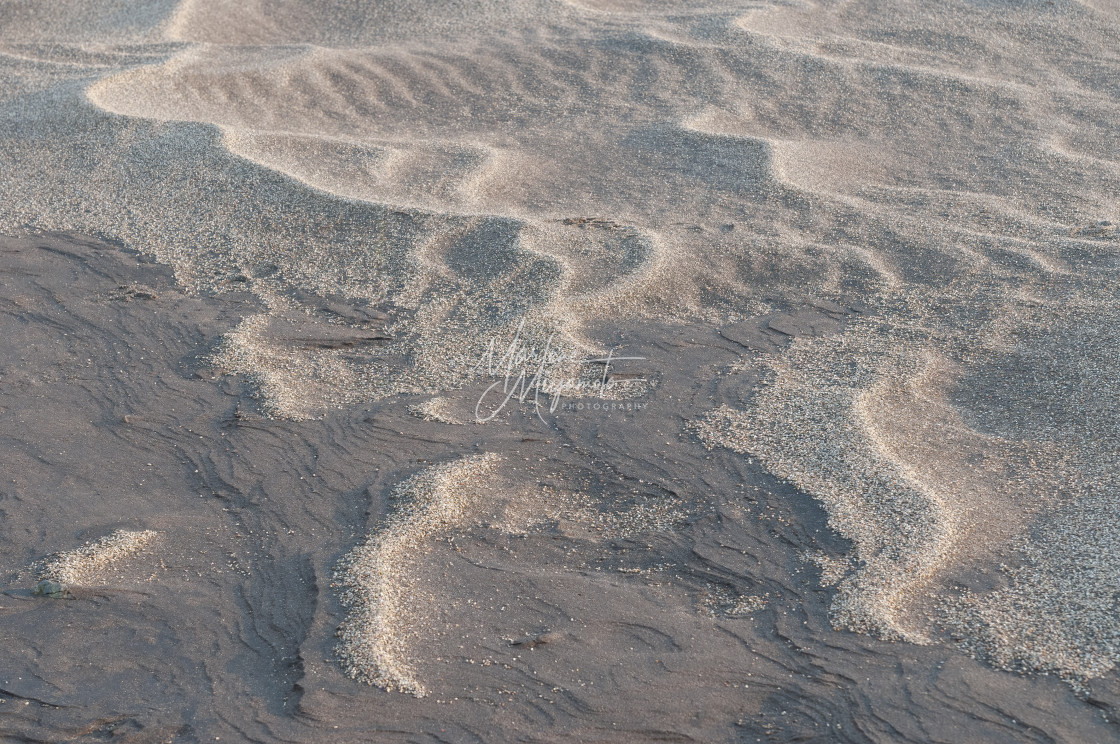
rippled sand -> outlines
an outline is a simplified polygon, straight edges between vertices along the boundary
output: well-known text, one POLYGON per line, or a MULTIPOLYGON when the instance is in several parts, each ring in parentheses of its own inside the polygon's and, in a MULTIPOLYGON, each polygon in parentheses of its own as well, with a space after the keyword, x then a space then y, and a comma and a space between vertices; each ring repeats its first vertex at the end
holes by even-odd
MULTIPOLYGON (((757 350, 714 375, 762 383, 734 400, 696 402, 686 427, 708 447, 738 452, 821 503, 852 553, 827 571, 839 582, 830 617, 836 628, 922 644, 951 643, 1001 668, 1059 673, 1076 684, 1108 673, 1120 659, 1116 504, 1117 316, 1120 203, 1120 12, 1107 2, 774 3, 613 0, 293 2, 6 2, 0 27, 0 231, 66 230, 112 239, 170 266, 180 287, 201 296, 245 294, 257 304, 207 357, 221 368, 254 381, 264 411, 277 419, 306 420, 400 394, 448 394, 484 380, 480 365, 494 338, 556 344, 576 355, 599 355, 616 339, 606 331, 649 324, 725 329, 724 336, 757 350), (1000 586, 974 581, 977 569, 1004 565, 1000 586), (773 317, 764 333, 736 331, 760 315, 773 317)), ((351 637, 350 673, 414 693, 424 690, 410 668, 398 669, 351 637)), ((350 565, 393 563, 387 552, 434 512, 421 510, 359 548, 350 565)), ((465 423, 470 417, 442 398, 411 406, 425 423, 465 423)), ((372 638, 388 637, 370 597, 349 603, 371 612, 372 638)), ((684 342, 676 353, 680 368, 702 374, 684 342)))

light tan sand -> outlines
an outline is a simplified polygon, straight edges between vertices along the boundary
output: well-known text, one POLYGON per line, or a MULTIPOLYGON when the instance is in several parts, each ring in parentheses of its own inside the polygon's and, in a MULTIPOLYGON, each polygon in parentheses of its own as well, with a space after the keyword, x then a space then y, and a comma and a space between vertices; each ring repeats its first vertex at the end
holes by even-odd
POLYGON ((1120 660, 1113 640, 1120 628, 1111 607, 1115 580, 1111 528, 1116 483, 1112 409, 1105 403, 1117 393, 1111 366, 1116 347, 1099 301, 1102 285, 1086 279, 1072 298, 1068 282, 1036 286, 964 340, 939 337, 928 307, 909 292, 907 310, 896 309, 892 317, 918 321, 883 340, 866 327, 879 319, 857 320, 837 339, 796 342, 788 353, 768 364, 772 380, 747 411, 719 408, 695 426, 704 441, 754 455, 773 472, 824 501, 834 528, 854 542, 856 567, 842 580, 833 609, 836 626, 926 643, 939 627, 948 626, 967 648, 1003 667, 1057 671, 1075 680, 1101 675, 1120 660), (1001 555, 1025 554, 1027 564, 1011 572, 1012 587, 986 595, 967 593, 959 600, 945 583, 954 569, 999 564, 1001 555))
POLYGON ((100 584, 106 569, 148 547, 158 534, 149 530, 141 531, 117 530, 109 535, 72 550, 58 553, 37 565, 39 579, 53 581, 65 586, 88 586, 100 584))
POLYGON ((475 512, 490 490, 485 477, 501 459, 497 455, 489 454, 466 458, 430 468, 400 483, 394 490, 397 508, 365 543, 351 551, 340 563, 335 575, 335 582, 348 613, 338 632, 340 640, 338 652, 346 671, 351 677, 392 690, 399 690, 421 697, 426 694, 426 687, 417 677, 412 665, 410 643, 420 637, 424 620, 416 587, 411 580, 411 564, 434 536, 459 528, 475 512))
MULTIPOLYGON (((350 551, 337 566, 334 581, 348 615, 338 630, 338 655, 347 674, 366 683, 423 697, 429 692, 415 665, 423 659, 420 650, 426 638, 438 630, 429 625, 429 618, 454 597, 436 596, 424 576, 425 557, 439 537, 452 537, 472 525, 484 525, 501 533, 521 535, 550 526, 592 541, 624 538, 650 532, 671 530, 687 516, 684 505, 673 499, 638 499, 624 506, 614 503, 610 509, 605 500, 618 501, 617 495, 566 492, 526 485, 511 474, 500 472, 504 457, 489 452, 430 467, 398 483, 393 490, 394 511, 376 526, 364 543, 350 551)), ((732 597, 731 608, 747 605, 732 597)))
POLYGON ((409 407, 409 411, 423 420, 439 422, 454 425, 461 425, 465 423, 451 411, 448 399, 440 397, 434 397, 409 407))
MULTIPOLYGON (((975 422, 1006 435, 1053 442, 1062 448, 1065 469, 1051 500, 1057 504, 1013 543, 1024 559, 1022 565, 1007 570, 1008 587, 987 594, 972 592, 945 600, 946 624, 968 650, 1007 669, 1055 671, 1081 689, 1085 680, 1106 674, 1120 663, 1120 625, 1115 604, 1120 551, 1117 498, 1120 488, 1116 452, 1118 432, 1116 370, 1120 364, 1116 310, 1101 310, 1116 288, 1106 283, 1095 300, 1072 300, 1056 314, 1039 310, 1003 353, 975 370, 957 393, 957 399, 974 412, 975 422)), ((1038 461, 1047 468, 1051 460, 1038 461)))
POLYGON ((842 626, 925 642, 937 629, 932 609, 956 570, 1024 550, 1032 558, 1005 593, 966 599, 954 616, 974 649, 1003 662, 1090 676, 1111 665, 1118 624, 1108 599, 1120 586, 1106 515, 1113 511, 1115 365, 1101 357, 1117 294, 1120 209, 1118 15, 1106 2, 658 3, 629 0, 351 3, 205 3, 9 3, 0 36, 0 230, 40 227, 109 235, 172 266, 184 286, 198 292, 247 290, 265 307, 230 334, 217 357, 226 369, 254 377, 273 414, 296 417, 397 393, 440 393, 475 381, 489 342, 525 324, 527 340, 585 353, 601 352, 594 326, 652 318, 717 325, 816 299, 866 307, 838 338, 801 340, 764 365, 772 382, 755 400, 715 413, 702 427, 708 443, 732 446, 821 500, 837 528, 855 542, 854 572, 841 582, 835 617, 842 626), (284 330, 299 313, 356 335, 350 346, 311 343, 284 330), (376 322, 323 317, 324 298, 337 295, 385 314, 376 322), (1028 432, 994 427, 984 406, 1050 419, 1028 432), (974 373, 1002 363, 1032 371, 1011 389, 974 373), (1085 344, 1031 356, 1030 349, 1071 326, 1085 344), (373 325, 388 338, 375 349, 362 340, 373 325))

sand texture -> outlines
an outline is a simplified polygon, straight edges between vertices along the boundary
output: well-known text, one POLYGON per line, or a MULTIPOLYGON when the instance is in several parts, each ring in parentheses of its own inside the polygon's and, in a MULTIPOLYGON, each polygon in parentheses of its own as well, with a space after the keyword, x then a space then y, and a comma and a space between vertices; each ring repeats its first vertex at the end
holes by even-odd
POLYGON ((9 580, 0 599, 0 739, 174 741, 1081 741, 1120 741, 1120 512, 1117 508, 1120 341, 1120 8, 1106 0, 767 2, 680 0, 248 0, 0 0, 0 347, 0 562, 9 580), (31 593, 40 577, 68 587, 67 597, 31 593))
POLYGON ((39 579, 56 582, 65 586, 89 584, 99 581, 99 575, 116 563, 123 560, 145 548, 158 534, 152 531, 140 531, 118 530, 109 535, 72 550, 62 552, 42 562, 39 568, 39 579))
POLYGON ((488 485, 485 476, 499 457, 483 455, 432 468, 402 482, 393 492, 394 499, 402 503, 368 541, 345 556, 336 573, 336 580, 342 591, 342 600, 350 612, 339 631, 340 642, 339 653, 349 676, 392 690, 398 689, 421 697, 427 692, 409 664, 406 635, 421 635, 426 613, 407 605, 416 603, 415 591, 408 583, 411 564, 431 539, 464 526, 477 502, 485 499, 488 485))

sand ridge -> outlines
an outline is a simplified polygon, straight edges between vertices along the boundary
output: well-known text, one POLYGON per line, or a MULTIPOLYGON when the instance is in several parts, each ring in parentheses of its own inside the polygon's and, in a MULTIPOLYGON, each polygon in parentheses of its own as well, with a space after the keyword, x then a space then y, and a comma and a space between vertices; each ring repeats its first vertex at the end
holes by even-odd
MULTIPOLYGON (((835 616, 844 627, 925 641, 935 629, 907 598, 973 555, 1012 552, 1013 535, 1031 534, 1053 554, 1019 577, 1018 589, 973 602, 984 622, 964 622, 974 649, 1071 674, 1096 674, 1111 665, 1111 645, 1076 624, 1106 625, 1098 602, 1041 649, 1031 648, 1026 629, 1046 616, 1033 593, 1107 539, 1083 535, 1111 491, 1112 441, 1095 422, 1110 420, 1089 390, 1113 390, 1114 367, 1066 349, 1070 363, 1043 367, 1052 386, 1025 401, 1015 389, 998 391, 1022 410, 1059 396, 1084 401, 1084 408, 1057 408, 1051 430, 994 434, 976 423, 978 403, 952 399, 947 390, 1015 345, 1050 344, 1028 336, 1076 319, 1088 348, 1101 343, 1115 297, 1119 179, 1114 14, 1099 3, 712 4, 682 1, 654 14, 641 2, 434 3, 402 0, 333 8, 300 1, 275 14, 263 3, 151 3, 122 19, 122 4, 68 5, 56 20, 21 2, 3 33, 0 151, 5 167, 0 229, 70 229, 111 236, 172 266, 181 285, 199 294, 246 293, 261 303, 212 356, 225 370, 256 380, 267 412, 294 420, 401 394, 438 394, 474 383, 487 345, 524 323, 531 342, 554 337, 573 352, 601 352, 597 326, 649 320, 721 326, 801 305, 809 296, 867 310, 835 338, 800 338, 762 366, 772 381, 755 399, 730 402, 709 420, 708 443, 730 445, 821 501, 864 565, 841 582, 835 616), (982 534, 990 538, 978 553, 966 545, 982 534), (1052 653, 1063 642, 1081 651, 1052 653)), ((1097 587, 1120 587, 1120 575, 1104 560, 1092 571, 1097 587)))
POLYGON ((398 484, 393 493, 397 508, 364 543, 347 554, 338 565, 334 580, 349 614, 338 630, 339 641, 338 654, 347 673, 354 679, 423 697, 428 690, 417 677, 410 658, 409 643, 421 635, 424 613, 415 606, 422 600, 416 594, 417 587, 410 580, 412 560, 425 549, 425 543, 440 534, 461 528, 486 498, 490 485, 485 478, 502 458, 492 452, 432 467, 398 484))
MULTIPOLYGON (((829 628, 830 591, 817 585, 847 571, 851 545, 827 527, 821 505, 728 449, 706 450, 680 425, 722 401, 738 409, 758 392, 751 369, 792 335, 827 341, 853 312, 826 301, 722 328, 654 323, 618 329, 659 383, 640 413, 566 412, 544 423, 527 411, 487 426, 450 426, 417 418, 407 410, 411 395, 297 421, 263 417, 249 385, 219 378, 192 358, 259 306, 244 292, 191 296, 176 285, 170 269, 113 244, 87 237, 40 235, 1 240, 4 410, 3 564, 18 568, 59 546, 52 534, 71 534, 74 545, 122 516, 166 535, 157 550, 110 572, 111 582, 62 601, 34 594, 28 575, 11 576, 0 602, 6 641, 0 648, 0 728, 8 738, 63 740, 87 735, 91 721, 109 720, 116 738, 176 739, 186 725, 199 738, 363 742, 388 736, 476 741, 550 737, 646 740, 653 736, 709 741, 778 738, 905 741, 956 740, 964 730, 978 739, 1113 740, 1114 674, 1085 681, 1081 700, 1057 677, 1003 673, 944 644, 894 643, 829 628), (479 452, 500 452, 507 460, 493 515, 431 541, 419 560, 419 599, 434 621, 408 658, 430 694, 421 699, 353 682, 332 657, 342 613, 331 586, 331 568, 392 510, 386 497, 402 477, 479 452)), ((998 385, 1027 390, 1062 376, 1030 374, 1075 355, 1054 353, 1040 336, 964 372, 949 395, 974 430, 1015 440, 1065 421, 1061 396, 1026 396, 1049 401, 1050 409, 1008 408, 998 385)), ((1090 350, 1094 325, 1076 316, 1054 338, 1090 350)), ((1063 571, 1061 600, 1082 612, 1085 573, 1063 571)), ((336 297, 301 295, 302 302, 356 316, 336 297)), ((1021 618, 1060 626, 1032 600, 1021 618)), ((337 341, 336 329, 306 340, 337 341)), ((970 582, 980 597, 991 585, 970 582)))
POLYGON ((110 566, 131 556, 148 547, 159 534, 151 530, 137 531, 121 529, 77 548, 59 553, 37 564, 39 579, 60 583, 63 587, 96 585, 102 572, 110 566))

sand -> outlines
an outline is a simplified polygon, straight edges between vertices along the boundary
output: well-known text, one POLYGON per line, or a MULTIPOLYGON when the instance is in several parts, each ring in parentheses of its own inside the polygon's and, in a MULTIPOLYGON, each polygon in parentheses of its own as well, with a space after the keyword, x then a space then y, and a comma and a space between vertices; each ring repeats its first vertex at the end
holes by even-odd
POLYGON ((1114 740, 1120 565, 1116 561, 1116 271, 1120 263, 1118 10, 1107 2, 777 3, 617 0, 299 2, 12 2, 0 8, 0 197, 3 339, 1 559, 12 575, 0 612, 12 640, 0 662, 0 690, 28 710, 0 707, 0 735, 48 740, 108 733, 147 739, 446 739, 943 740, 1114 740), (77 563, 113 553, 111 536, 159 532, 160 539, 98 578, 68 602, 31 595, 27 568, 78 544, 77 563), (125 682, 97 694, 65 662, 81 646, 68 629, 81 617, 105 631, 91 658, 125 682), (515 344, 512 365, 485 362, 515 344))
POLYGON ((62 552, 43 561, 40 567, 39 576, 41 580, 56 582, 64 586, 83 585, 98 581, 99 575, 113 564, 127 558, 145 548, 158 534, 152 530, 140 531, 118 530, 111 534, 78 548, 62 552))
POLYGON ((401 690, 422 698, 427 690, 410 666, 405 635, 422 637, 425 613, 414 606, 417 601, 415 587, 409 587, 410 564, 426 547, 426 543, 440 534, 462 528, 485 495, 488 487, 485 476, 500 458, 495 455, 483 455, 431 468, 401 483, 393 492, 393 498, 398 501, 397 509, 366 542, 345 556, 336 572, 336 581, 349 614, 339 630, 340 643, 339 654, 346 671, 351 677, 392 690, 401 690))

